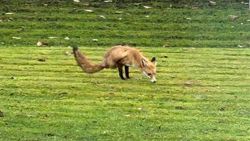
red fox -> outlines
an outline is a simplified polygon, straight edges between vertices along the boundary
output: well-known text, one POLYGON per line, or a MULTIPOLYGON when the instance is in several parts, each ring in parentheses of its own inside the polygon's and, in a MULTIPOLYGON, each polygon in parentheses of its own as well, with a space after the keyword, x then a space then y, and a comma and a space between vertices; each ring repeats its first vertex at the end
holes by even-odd
POLYGON ((135 67, 141 70, 145 76, 149 77, 151 80, 151 82, 155 83, 156 81, 156 59, 154 56, 150 61, 145 57, 143 55, 140 51, 134 48, 128 46, 124 46, 118 45, 120 46, 115 46, 108 50, 104 56, 104 57, 103 61, 99 64, 94 64, 85 57, 85 55, 81 54, 77 47, 73 47, 73 53, 78 65, 81 67, 84 72, 89 73, 94 73, 100 71, 105 68, 110 68, 115 69, 113 68, 118 68, 119 75, 121 79, 125 80, 124 76, 123 75, 123 66, 125 69, 125 75, 128 80, 129 78, 129 67, 135 67))

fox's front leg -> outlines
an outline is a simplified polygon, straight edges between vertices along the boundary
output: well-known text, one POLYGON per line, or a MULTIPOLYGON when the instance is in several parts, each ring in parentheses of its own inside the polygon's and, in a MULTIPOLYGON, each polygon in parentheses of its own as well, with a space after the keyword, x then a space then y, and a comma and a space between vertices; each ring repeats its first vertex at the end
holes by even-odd
POLYGON ((131 78, 129 76, 129 67, 127 66, 125 66, 125 75, 127 79, 131 78))
POLYGON ((123 76, 123 65, 119 64, 116 66, 118 67, 119 75, 122 80, 126 80, 125 79, 123 76))

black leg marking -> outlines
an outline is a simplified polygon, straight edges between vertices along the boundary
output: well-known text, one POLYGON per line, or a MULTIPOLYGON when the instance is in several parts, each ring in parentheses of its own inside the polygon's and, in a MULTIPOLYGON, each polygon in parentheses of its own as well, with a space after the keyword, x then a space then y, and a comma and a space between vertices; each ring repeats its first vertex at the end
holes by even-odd
POLYGON ((131 78, 129 76, 129 67, 127 66, 125 66, 125 74, 127 79, 131 78))
POLYGON ((123 80, 125 80, 125 78, 123 76, 123 65, 118 65, 118 69, 120 78, 123 80))

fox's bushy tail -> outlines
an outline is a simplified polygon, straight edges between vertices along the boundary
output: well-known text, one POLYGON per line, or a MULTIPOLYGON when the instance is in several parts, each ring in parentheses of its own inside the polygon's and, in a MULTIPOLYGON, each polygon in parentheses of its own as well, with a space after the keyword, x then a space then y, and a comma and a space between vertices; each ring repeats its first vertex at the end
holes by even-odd
POLYGON ((102 64, 94 64, 90 62, 92 61, 90 61, 79 51, 78 47, 73 47, 73 52, 75 59, 77 63, 82 69, 84 72, 89 73, 93 73, 98 72, 105 68, 102 64))

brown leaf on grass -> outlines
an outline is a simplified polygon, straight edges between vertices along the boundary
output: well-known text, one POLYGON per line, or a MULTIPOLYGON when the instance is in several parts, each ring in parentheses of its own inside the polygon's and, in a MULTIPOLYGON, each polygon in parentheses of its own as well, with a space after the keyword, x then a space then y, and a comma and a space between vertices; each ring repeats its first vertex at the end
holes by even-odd
POLYGON ((63 53, 67 56, 71 56, 73 54, 71 52, 67 51, 66 51, 63 53))
POLYGON ((50 39, 57 39, 59 37, 49 36, 51 37, 47 37, 50 39))
POLYGON ((193 85, 195 83, 193 81, 189 80, 184 83, 185 86, 189 86, 189 87, 193 85))
POLYGON ((179 110, 183 110, 188 109, 182 106, 175 106, 175 109, 179 110))
POLYGON ((11 76, 10 79, 15 80, 16 78, 17 77, 11 76))
POLYGON ((43 57, 41 58, 36 59, 40 62, 46 62, 46 59, 48 58, 43 57))
POLYGON ((14 13, 10 12, 6 13, 4 14, 6 15, 14 15, 14 13))
POLYGON ((115 14, 123 14, 123 11, 115 11, 115 14))
POLYGON ((112 0, 106 0, 103 2, 108 3, 112 3, 112 0))
POLYGON ((63 38, 66 40, 70 40, 70 38, 68 37, 63 38))
POLYGON ((221 107, 220 106, 219 111, 225 111, 226 108, 225 107, 221 107))
POLYGON ((90 9, 86 9, 83 11, 91 13, 95 11, 92 10, 90 9))
POLYGON ((190 87, 196 85, 201 85, 201 82, 198 80, 188 80, 184 82, 184 86, 190 87))
POLYGON ((103 15, 99 15, 100 18, 105 19, 107 18, 103 15))
POLYGON ((96 39, 92 39, 93 42, 98 42, 100 40, 96 39))
POLYGON ((38 41, 36 45, 39 47, 42 47, 50 45, 47 43, 49 42, 39 41, 38 41))
POLYGON ((237 47, 242 48, 244 47, 241 45, 237 45, 237 47))
POLYGON ((0 117, 4 117, 4 114, 1 110, 0 113, 0 117))
POLYGON ((13 36, 12 39, 20 40, 21 38, 22 37, 17 37, 13 36))
POLYGON ((146 9, 149 9, 153 7, 147 6, 142 6, 146 9))
POLYGON ((229 20, 234 21, 239 18, 239 16, 233 15, 229 15, 229 20))
POLYGON ((216 5, 216 2, 211 0, 209 0, 209 5, 214 6, 216 5))

